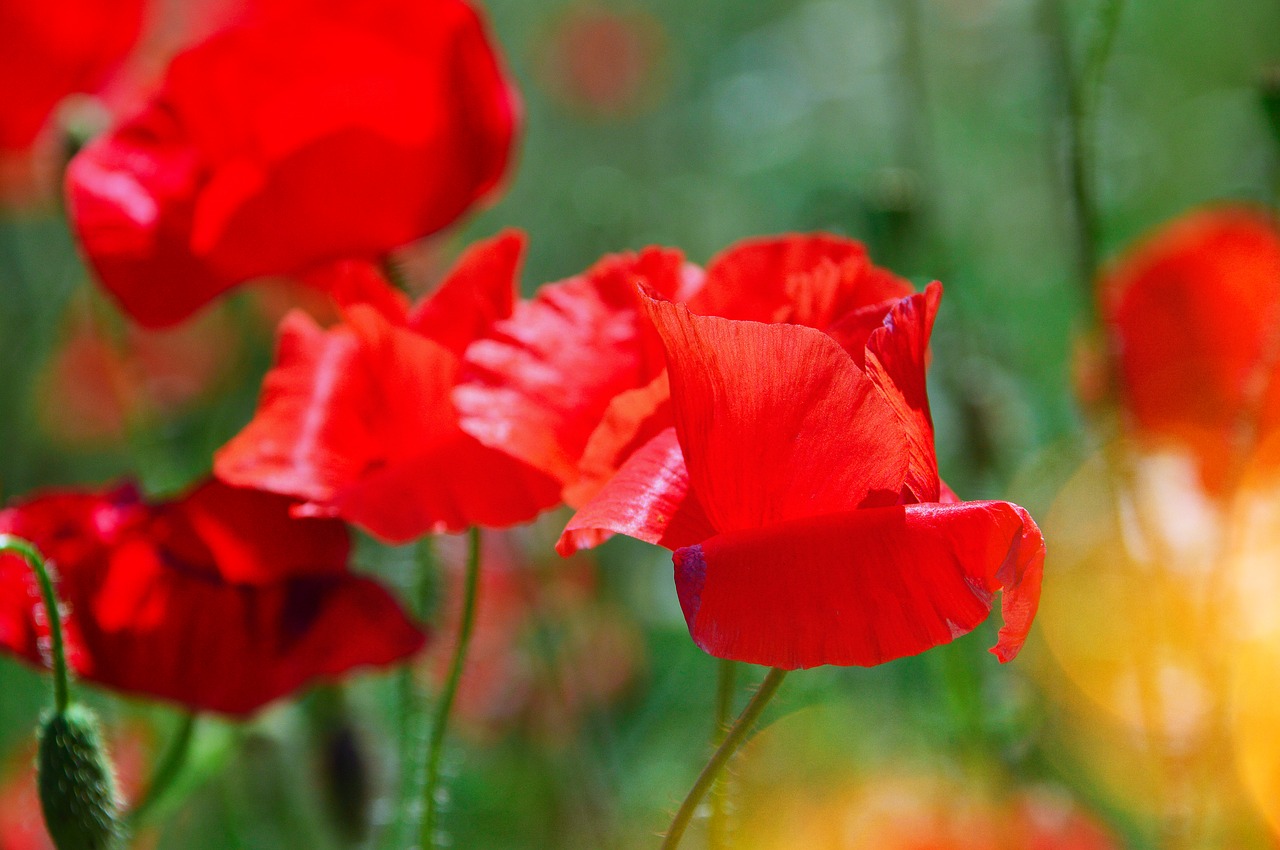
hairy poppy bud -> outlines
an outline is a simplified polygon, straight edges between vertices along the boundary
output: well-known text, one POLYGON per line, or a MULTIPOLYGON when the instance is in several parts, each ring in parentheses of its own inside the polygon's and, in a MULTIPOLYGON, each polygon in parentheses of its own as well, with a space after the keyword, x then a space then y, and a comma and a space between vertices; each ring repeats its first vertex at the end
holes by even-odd
POLYGON ((1264 70, 1261 76, 1259 90, 1262 104, 1271 130, 1277 144, 1280 144, 1280 65, 1274 65, 1264 70))
POLYGON ((117 850, 123 846, 114 777, 100 740, 96 717, 88 708, 73 704, 64 711, 49 714, 40 727, 38 757, 38 788, 46 827, 58 850, 117 850))

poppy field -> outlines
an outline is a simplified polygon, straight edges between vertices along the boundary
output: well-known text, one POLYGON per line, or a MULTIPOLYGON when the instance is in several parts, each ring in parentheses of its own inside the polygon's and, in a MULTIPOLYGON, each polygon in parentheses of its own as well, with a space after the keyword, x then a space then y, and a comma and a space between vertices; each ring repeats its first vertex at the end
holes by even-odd
POLYGON ((0 850, 494 850, 688 848, 711 850, 1272 850, 1280 843, 1280 7, 1270 0, 758 0, 0 0, 0 850))

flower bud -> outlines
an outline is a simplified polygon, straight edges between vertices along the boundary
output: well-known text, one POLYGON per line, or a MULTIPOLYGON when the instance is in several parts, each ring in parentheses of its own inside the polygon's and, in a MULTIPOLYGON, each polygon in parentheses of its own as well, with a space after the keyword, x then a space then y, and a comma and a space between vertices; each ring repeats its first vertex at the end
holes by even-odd
POLYGON ((64 712, 55 712, 44 718, 39 733, 38 764, 38 789, 47 830, 58 850, 118 850, 123 846, 114 776, 101 742, 96 718, 90 709, 72 703, 64 712))

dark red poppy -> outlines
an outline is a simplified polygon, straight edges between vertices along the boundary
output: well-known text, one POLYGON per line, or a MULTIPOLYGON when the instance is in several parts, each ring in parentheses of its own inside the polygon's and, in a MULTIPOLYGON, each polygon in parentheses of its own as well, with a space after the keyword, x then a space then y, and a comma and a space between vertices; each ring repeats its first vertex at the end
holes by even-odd
POLYGON ((174 58, 157 93, 145 109, 83 150, 68 168, 67 193, 74 227, 97 274, 127 312, 142 324, 161 325, 179 321, 232 285, 264 275, 300 273, 336 260, 372 258, 449 225, 493 188, 505 171, 515 131, 517 103, 477 12, 462 0, 339 0, 309 4, 263 0, 255 13, 174 58))
POLYGON ((1171 443, 1189 450, 1197 457, 1205 484, 1215 492, 1228 483, 1231 470, 1257 439, 1280 425, 1280 383, 1276 379, 1280 358, 1280 228, 1270 214, 1250 207, 1223 207, 1195 211, 1168 224, 1138 244, 1103 275, 1098 293, 1109 335, 1124 404, 1138 432, 1152 443, 1171 443))
MULTIPOLYGON (((55 491, 0 511, 0 530, 33 541, 55 568, 60 596, 67 608, 68 659, 79 676, 110 688, 175 702, 192 708, 242 716, 317 679, 338 677, 357 667, 389 664, 414 654, 425 638, 385 588, 347 570, 349 543, 345 526, 332 520, 294 518, 284 497, 208 482, 176 501, 148 504, 129 486, 106 491, 55 491)), ((45 663, 47 628, 31 571, 17 555, 0 557, 0 646, 38 665, 45 663)))
POLYGON ((267 377, 254 420, 216 456, 216 473, 230 483, 286 494, 305 501, 302 514, 341 517, 389 541, 408 541, 430 532, 459 531, 474 525, 498 527, 525 521, 560 501, 556 481, 518 460, 487 447, 461 430, 451 395, 466 342, 510 314, 523 237, 510 233, 473 246, 462 258, 437 292, 411 309, 390 299, 347 305, 342 323, 324 331, 302 312, 290 314, 280 327, 276 364, 267 377))
POLYGON ((767 322, 788 322, 825 328, 837 322, 848 323, 859 310, 870 310, 869 334, 895 299, 913 291, 907 282, 872 264, 862 244, 833 235, 790 235, 739 242, 712 260, 705 272, 685 263, 677 251, 651 248, 639 254, 609 256, 581 276, 543 287, 532 300, 519 304, 510 320, 496 323, 491 334, 468 349, 456 398, 465 431, 561 480, 567 504, 583 506, 638 448, 672 424, 664 360, 657 339, 644 316, 635 288, 636 281, 661 297, 686 301, 696 313, 767 322))
POLYGON ((606 487, 573 518, 561 546, 571 550, 575 536, 618 532, 672 548, 679 598, 694 642, 712 655, 790 669, 826 664, 871 665, 917 653, 966 633, 987 618, 995 590, 1003 590, 1004 625, 994 651, 1003 662, 1015 657, 1030 627, 1038 602, 1044 548, 1039 529, 1023 509, 1005 502, 945 502, 933 455, 933 433, 924 386, 925 351, 942 288, 934 283, 926 292, 899 300, 854 355, 821 331, 793 324, 763 324, 696 315, 682 305, 646 297, 647 310, 662 340, 669 368, 674 424, 635 453, 606 487))
POLYGON ((0 151, 21 151, 31 146, 61 99, 72 93, 95 91, 131 50, 139 36, 147 3, 143 0, 52 0, 43 3, 26 0, 0 0, 0 85, 5 93, 0 102, 0 151))

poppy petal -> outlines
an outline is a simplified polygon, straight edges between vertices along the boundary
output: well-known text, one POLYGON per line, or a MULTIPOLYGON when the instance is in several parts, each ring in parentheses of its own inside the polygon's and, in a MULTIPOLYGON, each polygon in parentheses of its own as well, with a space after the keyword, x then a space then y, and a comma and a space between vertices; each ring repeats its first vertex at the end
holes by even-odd
POLYGON ((1044 554, 1043 537, 1024 509, 1005 502, 969 502, 956 505, 911 505, 869 509, 794 520, 766 528, 723 534, 674 553, 677 591, 692 638, 702 649, 715 656, 788 669, 806 668, 826 664, 871 666, 918 653, 967 633, 989 616, 994 591, 1003 589, 1002 609, 1004 620, 994 652, 1002 662, 1012 660, 1023 644, 1038 604, 1044 554))
POLYGON ((367 304, 372 306, 393 322, 404 322, 409 311, 408 297, 388 281, 373 262, 348 260, 325 266, 303 275, 301 281, 311 287, 329 294, 338 307, 345 310, 360 304, 367 304))
POLYGON ((622 392, 647 385, 663 369, 660 349, 639 309, 635 287, 638 280, 664 295, 678 294, 687 284, 689 272, 679 251, 651 248, 636 255, 608 256, 582 275, 541 288, 533 299, 517 304, 510 319, 496 323, 491 333, 468 348, 455 398, 463 428, 485 444, 508 453, 566 483, 574 481, 582 452, 612 399, 622 392))
POLYGON ((796 325, 771 325, 695 315, 682 305, 646 298, 650 315, 664 343, 669 367, 675 427, 688 464, 689 476, 709 519, 721 533, 759 527, 800 517, 897 502, 907 474, 910 449, 892 408, 839 344, 818 330, 796 325))
POLYGON ((477 242, 465 251, 436 291, 413 308, 409 318, 409 327, 434 340, 460 357, 471 343, 485 334, 496 321, 510 317, 513 307, 519 266, 527 240, 521 231, 508 230, 490 239, 477 242))
POLYGON ((564 488, 564 502, 573 507, 580 507, 593 497, 617 472, 626 459, 660 432, 672 426, 669 381, 665 370, 646 386, 621 393, 612 400, 584 449, 577 480, 564 488))
MULTIPOLYGON (((116 690, 169 700, 195 710, 244 715, 317 679, 335 678, 357 667, 388 664, 414 654, 426 639, 390 593, 371 580, 346 572, 349 537, 343 523, 330 520, 291 520, 288 499, 207 483, 183 498, 150 506, 131 487, 100 493, 50 493, 0 512, 0 529, 30 539, 56 567, 59 594, 66 606, 66 634, 70 664, 80 677, 116 690)), ((37 614, 28 568, 16 557, 4 556, 0 566, 0 646, 38 665, 47 663, 41 645, 47 628, 37 614), (9 607, 17 599, 25 610, 9 607)))
POLYGON ((393 323, 369 305, 350 308, 344 325, 326 332, 304 323, 302 334, 282 335, 278 366, 267 376, 258 413, 248 427, 218 453, 214 470, 226 482, 279 492, 307 500, 297 516, 341 516, 387 541, 403 542, 431 532, 464 530, 474 524, 502 526, 525 521, 559 501, 559 483, 517 460, 483 446, 460 430, 450 396, 458 363, 453 354, 434 341, 393 323), (295 335, 306 344, 293 345, 295 335))
POLYGON ((328 502, 342 486, 355 479, 378 454, 377 421, 361 413, 371 407, 374 393, 357 336, 344 326, 325 332, 305 313, 294 311, 282 321, 279 331, 275 364, 264 380, 258 408, 253 420, 239 434, 220 449, 215 456, 216 475, 229 484, 283 494, 310 501, 328 502))
POLYGON ((183 499, 154 507, 150 536, 190 571, 199 570, 222 581, 235 584, 263 584, 291 576, 346 572, 350 548, 348 533, 343 523, 328 521, 302 521, 289 516, 295 501, 277 494, 233 487, 215 480, 202 484, 183 499))
POLYGON ((73 603, 94 612, 92 618, 78 617, 80 641, 93 652, 91 679, 116 689, 166 699, 194 709, 244 716, 316 679, 334 678, 356 667, 386 665, 414 654, 426 640, 389 592, 372 580, 348 573, 292 577, 283 581, 253 586, 213 582, 199 575, 164 567, 160 550, 139 539, 117 549, 99 587, 73 603))
POLYGON ((871 263, 866 248, 861 242, 828 234, 789 234, 740 241, 713 258, 707 267, 704 287, 689 303, 695 313, 770 323, 787 322, 821 328, 858 306, 906 296, 913 291, 908 283, 871 263))
POLYGON ((934 281, 924 292, 907 297, 896 303, 879 327, 870 334, 866 346, 865 370, 892 408, 908 441, 911 457, 906 487, 917 502, 935 502, 939 500, 939 481, 932 420, 927 394, 926 375, 928 344, 942 292, 941 285, 934 281))
POLYGON ((604 487, 573 516, 557 544, 557 552, 566 556, 579 550, 597 545, 616 533, 672 549, 690 545, 705 539, 715 533, 690 485, 683 455, 674 428, 667 428, 631 455, 604 487))
POLYGON ((67 168, 66 189, 72 222, 90 262, 105 286, 137 321, 153 325, 177 322, 232 285, 261 276, 297 274, 347 258, 369 260, 449 225, 491 190, 505 172, 517 125, 517 101, 476 10, 460 0, 420 3, 401 0, 361 4, 289 4, 289 9, 250 15, 180 53, 170 64, 160 88, 137 117, 88 144, 67 168))

